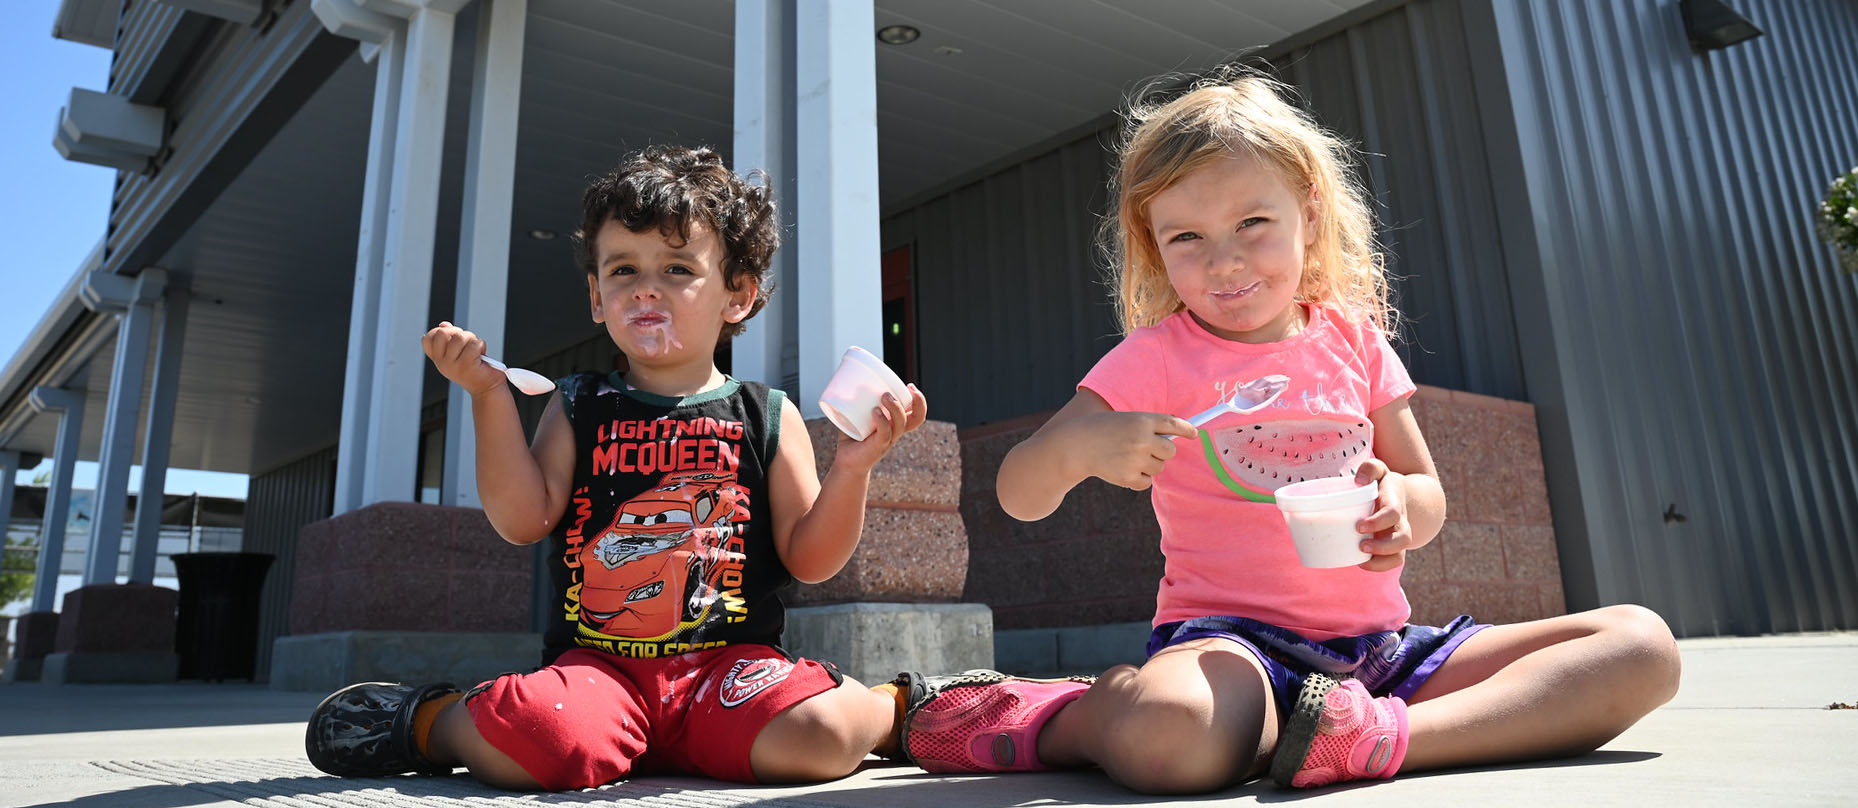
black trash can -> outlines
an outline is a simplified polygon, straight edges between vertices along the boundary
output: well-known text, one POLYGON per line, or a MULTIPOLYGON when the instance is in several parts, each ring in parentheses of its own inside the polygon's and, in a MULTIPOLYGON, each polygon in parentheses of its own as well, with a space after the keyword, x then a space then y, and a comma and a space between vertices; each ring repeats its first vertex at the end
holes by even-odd
POLYGON ((233 678, 254 679, 256 664, 260 601, 265 576, 274 558, 271 554, 236 552, 203 552, 172 555, 179 583, 178 618, 176 628, 176 650, 179 657, 179 678, 218 681, 233 678))

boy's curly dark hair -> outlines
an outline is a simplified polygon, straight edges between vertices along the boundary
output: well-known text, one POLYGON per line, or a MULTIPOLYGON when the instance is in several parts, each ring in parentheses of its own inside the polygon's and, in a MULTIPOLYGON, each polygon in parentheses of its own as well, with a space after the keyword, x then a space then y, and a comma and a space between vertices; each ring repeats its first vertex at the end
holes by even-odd
MULTIPOLYGON (((779 243, 779 224, 766 174, 756 169, 746 180, 728 169, 719 155, 710 148, 654 145, 626 155, 613 170, 593 181, 584 192, 580 228, 574 235, 576 263, 590 276, 596 272, 594 249, 595 236, 607 221, 617 221, 635 234, 654 227, 666 240, 688 241, 692 221, 699 221, 717 233, 725 248, 724 282, 729 291, 739 290, 743 277, 757 281, 759 292, 744 322, 763 309, 773 289, 769 271, 772 256, 779 243)), ((719 340, 726 341, 744 330, 742 322, 723 325, 719 340)))

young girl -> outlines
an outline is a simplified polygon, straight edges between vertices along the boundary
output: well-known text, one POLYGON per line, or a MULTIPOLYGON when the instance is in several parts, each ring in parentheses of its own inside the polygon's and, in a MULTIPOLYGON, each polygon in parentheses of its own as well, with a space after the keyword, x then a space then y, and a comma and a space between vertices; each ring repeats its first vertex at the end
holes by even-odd
POLYGON ((1113 668, 1092 685, 1018 679, 985 672, 928 681, 913 698, 903 741, 913 760, 935 771, 999 771, 1099 765, 1116 781, 1143 792, 1205 792, 1269 773, 1279 785, 1305 787, 1416 770, 1581 754, 1606 743, 1676 692, 1678 653, 1665 622, 1644 607, 1620 606, 1507 626, 1483 626, 1464 615, 1445 627, 1413 626, 1399 577, 1405 554, 1436 537, 1446 514, 1437 472, 1406 400, 1415 388, 1386 338, 1395 320, 1370 215, 1345 145, 1284 100, 1285 89, 1267 78, 1211 79, 1159 108, 1136 109, 1115 184, 1119 199, 1113 239, 1119 272, 1114 289, 1126 338, 1087 374, 1073 399, 1003 461, 996 486, 1004 510, 1023 521, 1044 518, 1086 477, 1152 493, 1166 561, 1146 664, 1113 668), (1303 568, 1269 492, 1293 479, 1344 475, 1380 485, 1376 508, 1355 526, 1371 559, 1355 568, 1303 568), (1178 416, 1203 411, 1246 383, 1277 373, 1291 384, 1268 408, 1206 422, 1204 436, 1178 416))

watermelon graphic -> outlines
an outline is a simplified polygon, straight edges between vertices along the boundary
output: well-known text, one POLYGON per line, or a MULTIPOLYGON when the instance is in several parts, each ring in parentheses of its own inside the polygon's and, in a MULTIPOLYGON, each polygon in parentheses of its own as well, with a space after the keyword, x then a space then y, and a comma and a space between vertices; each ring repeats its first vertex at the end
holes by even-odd
POLYGON ((1303 480, 1351 475, 1368 457, 1372 430, 1367 422, 1312 419, 1288 421, 1275 421, 1199 432, 1208 462, 1223 485, 1245 499, 1263 503, 1275 502, 1273 493, 1278 487, 1303 480))

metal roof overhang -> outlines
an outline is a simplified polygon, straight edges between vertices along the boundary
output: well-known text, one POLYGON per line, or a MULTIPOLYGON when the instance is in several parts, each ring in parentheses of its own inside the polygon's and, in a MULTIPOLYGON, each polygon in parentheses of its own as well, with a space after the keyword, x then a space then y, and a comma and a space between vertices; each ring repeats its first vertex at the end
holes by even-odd
MULTIPOLYGON (((293 89, 300 97, 265 102, 289 110, 288 119, 190 221, 111 252, 147 255, 193 289, 171 451, 172 466, 258 474, 334 443, 338 422, 374 69, 353 55, 319 86, 293 89)), ((1398 0, 1212 0, 1196 4, 1044 0, 969 0, 929 3, 877 0, 876 23, 914 25, 923 35, 908 46, 877 45, 880 183, 886 213, 976 180, 986 172, 1101 127, 1135 82, 1167 72, 1200 70, 1252 49, 1307 39, 1399 4, 1398 0)), ((592 325, 572 316, 584 302, 584 284, 568 258, 583 183, 627 150, 652 142, 708 143, 728 154, 732 128, 733 5, 717 0, 670 5, 614 0, 529 0, 506 339, 497 349, 514 363, 544 355, 592 335, 592 325), (526 236, 531 229, 550 229, 565 237, 543 242, 526 236)), ((31 417, 22 399, 34 384, 82 384, 89 398, 83 457, 95 458, 113 345, 111 319, 88 313, 74 298, 79 272, 0 376, 0 448, 49 453, 56 419, 31 417)), ((431 311, 438 317, 450 311, 457 242, 473 11, 465 11, 458 29, 431 311)), ((429 371, 429 399, 445 389, 429 371)))
POLYGON ((111 49, 114 43, 121 0, 62 0, 55 16, 52 34, 55 38, 111 49))

